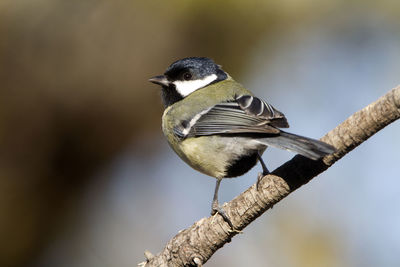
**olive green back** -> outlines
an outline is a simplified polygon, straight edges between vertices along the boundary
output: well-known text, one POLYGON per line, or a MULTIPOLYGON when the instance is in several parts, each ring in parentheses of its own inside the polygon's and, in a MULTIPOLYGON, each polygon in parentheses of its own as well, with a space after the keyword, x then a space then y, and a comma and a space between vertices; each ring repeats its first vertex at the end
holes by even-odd
POLYGON ((183 120, 189 120, 202 111, 219 103, 234 100, 236 96, 243 95, 252 95, 252 93, 241 85, 229 77, 229 78, 223 81, 215 83, 200 89, 190 94, 183 100, 177 102, 166 109, 163 116, 163 130, 169 131, 174 126, 179 124, 183 120))

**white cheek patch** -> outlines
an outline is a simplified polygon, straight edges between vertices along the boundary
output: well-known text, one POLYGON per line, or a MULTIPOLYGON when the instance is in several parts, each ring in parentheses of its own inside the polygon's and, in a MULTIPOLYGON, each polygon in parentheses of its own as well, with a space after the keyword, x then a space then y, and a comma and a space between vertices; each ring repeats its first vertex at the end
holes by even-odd
POLYGON ((213 74, 208 76, 203 79, 186 81, 178 81, 172 82, 175 86, 178 93, 184 97, 201 88, 204 87, 212 82, 217 79, 217 74, 213 74))

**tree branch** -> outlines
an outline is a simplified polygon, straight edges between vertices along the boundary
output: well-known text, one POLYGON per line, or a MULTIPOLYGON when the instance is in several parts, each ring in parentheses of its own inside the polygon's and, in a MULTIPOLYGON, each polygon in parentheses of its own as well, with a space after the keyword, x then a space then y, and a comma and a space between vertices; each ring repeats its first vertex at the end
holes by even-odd
MULTIPOLYGON (((236 229, 241 230, 266 211, 289 194, 331 166, 349 152, 374 134, 400 117, 400 85, 363 109, 355 113, 321 139, 337 148, 337 152, 318 161, 314 161, 299 155, 287 162, 262 179, 257 190, 255 184, 229 202, 225 203, 223 207, 236 229)), ((155 256, 146 251, 147 261, 138 265, 147 267, 160 266, 164 267, 193 266, 201 266, 220 248, 231 240, 238 232, 231 231, 229 225, 217 214, 210 217, 201 219, 188 228, 181 231, 169 241, 163 251, 155 256)))

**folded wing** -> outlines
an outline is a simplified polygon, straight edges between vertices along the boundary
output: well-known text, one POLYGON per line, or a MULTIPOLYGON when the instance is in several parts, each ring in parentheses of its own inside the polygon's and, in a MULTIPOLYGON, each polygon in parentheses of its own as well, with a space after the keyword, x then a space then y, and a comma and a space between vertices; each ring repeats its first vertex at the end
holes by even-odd
POLYGON ((281 131, 279 128, 285 128, 289 127, 284 114, 280 112, 264 101, 249 95, 237 97, 235 101, 218 104, 198 114, 190 120, 182 122, 181 126, 174 129, 175 134, 181 138, 193 137, 222 134, 227 135, 233 134, 240 135, 253 135, 257 141, 268 146, 272 146, 298 153, 311 159, 316 160, 328 154, 335 152, 334 147, 321 141, 281 131))
POLYGON ((181 130, 175 132, 180 132, 180 137, 191 137, 220 134, 263 134, 276 135, 280 133, 279 128, 285 128, 289 127, 284 114, 275 109, 268 103, 250 95, 238 96, 235 101, 222 103, 216 105, 204 111, 193 118, 189 122, 185 122, 181 130))

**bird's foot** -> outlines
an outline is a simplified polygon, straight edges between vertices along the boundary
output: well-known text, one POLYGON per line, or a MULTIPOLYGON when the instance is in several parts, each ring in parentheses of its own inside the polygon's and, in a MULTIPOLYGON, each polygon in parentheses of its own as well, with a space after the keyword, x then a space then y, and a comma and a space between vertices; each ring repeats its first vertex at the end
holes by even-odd
POLYGON ((224 209, 220 206, 219 206, 218 202, 213 202, 212 207, 211 214, 212 216, 218 213, 219 214, 221 215, 225 222, 227 222, 230 227, 232 232, 239 233, 243 233, 239 230, 235 229, 231 221, 227 215, 224 209))
POLYGON ((261 172, 263 173, 258 173, 258 175, 256 185, 256 189, 258 192, 259 188, 259 184, 263 178, 265 176, 271 173, 269 172, 261 172))

